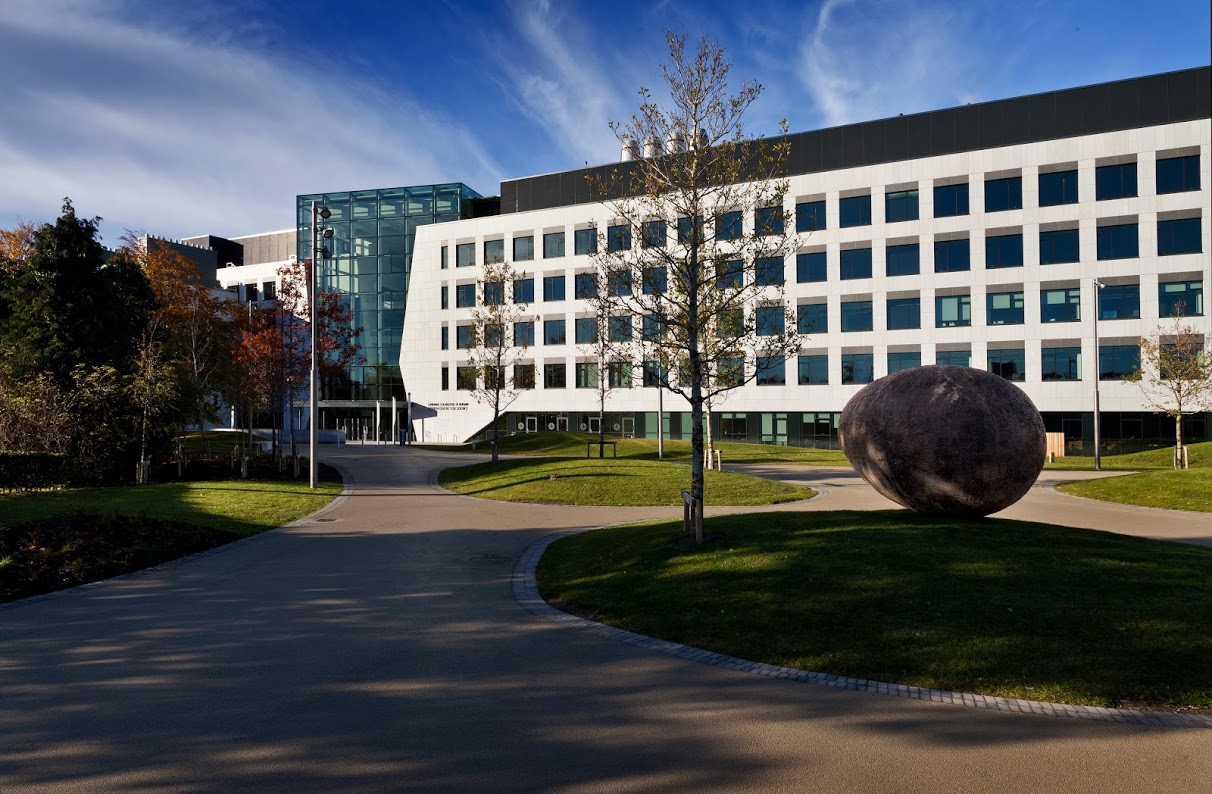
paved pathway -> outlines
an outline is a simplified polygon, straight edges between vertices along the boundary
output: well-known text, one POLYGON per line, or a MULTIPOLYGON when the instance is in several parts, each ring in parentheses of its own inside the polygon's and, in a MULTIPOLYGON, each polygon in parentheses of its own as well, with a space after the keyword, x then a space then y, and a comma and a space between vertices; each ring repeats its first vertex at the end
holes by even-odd
MULTIPOLYGON (((175 565, 0 608, 0 791, 210 790, 657 791, 1205 791, 1212 776, 1212 731, 1147 728, 1005 714, 815 687, 709 667, 571 630, 524 611, 513 599, 509 579, 515 560, 533 541, 552 531, 672 511, 491 504, 443 492, 431 484, 434 471, 466 456, 408 450, 347 447, 333 456, 355 476, 351 496, 322 518, 263 535, 175 565)), ((855 495, 838 488, 807 509, 840 506, 855 495)))

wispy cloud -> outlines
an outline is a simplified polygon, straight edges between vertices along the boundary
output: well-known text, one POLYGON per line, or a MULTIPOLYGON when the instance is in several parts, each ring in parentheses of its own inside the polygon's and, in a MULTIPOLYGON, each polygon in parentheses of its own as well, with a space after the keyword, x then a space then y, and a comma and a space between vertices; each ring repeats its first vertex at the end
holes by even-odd
POLYGON ((462 180, 492 192, 503 173, 474 134, 460 123, 429 107, 370 86, 355 75, 321 73, 284 50, 255 52, 230 39, 218 45, 163 26, 152 28, 114 3, 61 0, 14 1, 0 18, 0 86, 9 109, 0 132, 0 225, 10 225, 14 218, 50 219, 63 196, 71 195, 81 213, 104 215, 106 240, 114 241, 124 226, 174 236, 196 233, 239 234, 293 226, 293 195, 306 192, 462 180))
POLYGON ((980 78, 973 73, 975 30, 980 24, 972 10, 956 4, 882 2, 878 0, 826 0, 821 5, 800 53, 800 80, 819 110, 823 125, 836 125, 943 107, 980 99, 980 78))

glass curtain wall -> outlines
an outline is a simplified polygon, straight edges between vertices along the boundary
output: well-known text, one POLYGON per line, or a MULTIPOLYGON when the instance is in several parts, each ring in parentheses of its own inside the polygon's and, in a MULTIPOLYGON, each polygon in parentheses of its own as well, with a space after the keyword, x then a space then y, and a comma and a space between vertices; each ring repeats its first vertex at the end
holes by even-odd
POLYGON ((365 361, 351 369, 346 376, 323 379, 321 400, 364 401, 403 399, 404 392, 399 363, 404 314, 416 230, 419 226, 470 217, 472 200, 482 197, 463 183, 444 184, 297 196, 297 255, 300 260, 311 259, 311 203, 316 200, 333 214, 323 225, 334 229, 334 238, 324 242, 332 254, 329 260, 320 259, 320 289, 345 295, 351 305, 354 325, 363 329, 358 341, 365 361))

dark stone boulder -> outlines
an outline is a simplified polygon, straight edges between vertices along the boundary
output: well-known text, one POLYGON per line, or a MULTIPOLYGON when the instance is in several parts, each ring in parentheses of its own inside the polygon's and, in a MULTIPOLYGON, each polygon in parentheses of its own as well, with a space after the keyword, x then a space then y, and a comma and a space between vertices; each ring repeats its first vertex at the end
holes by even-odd
POLYGON ((865 387, 848 402, 840 417, 839 434, 845 455, 857 471, 880 493, 908 508, 925 513, 973 517, 984 516, 1004 509, 1023 497, 1041 472, 1046 452, 1045 428, 1036 407, 1021 389, 1002 378, 982 370, 958 366, 923 366, 888 375, 865 387))

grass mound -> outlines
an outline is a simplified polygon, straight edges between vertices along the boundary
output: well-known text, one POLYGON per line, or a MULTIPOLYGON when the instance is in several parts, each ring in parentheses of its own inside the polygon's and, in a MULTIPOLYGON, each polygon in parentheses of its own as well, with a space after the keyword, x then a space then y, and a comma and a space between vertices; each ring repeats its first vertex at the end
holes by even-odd
POLYGON ((680 522, 660 522, 604 529, 563 539, 552 545, 538 565, 539 590, 554 604, 625 629, 752 660, 869 679, 1003 696, 1102 706, 1212 710, 1212 569, 1212 550, 1085 530, 997 519, 941 520, 904 511, 785 513, 710 517, 704 529, 722 539, 697 547, 671 544, 680 522))
MULTIPOLYGON (((1173 446, 1139 452, 1110 456, 1104 455, 1101 460, 1103 470, 1116 471, 1173 470, 1173 446)), ((1212 468, 1212 442, 1201 442, 1187 445, 1188 453, 1188 461, 1190 468, 1212 468)), ((1055 463, 1045 465, 1045 469, 1082 471, 1094 469, 1094 458, 1082 456, 1058 458, 1055 463)))
MULTIPOLYGON (((476 497, 504 501, 580 505, 642 506, 682 505, 680 492, 690 486, 690 468, 684 465, 654 461, 615 459, 544 459, 514 460, 477 464, 444 470, 439 476, 439 484, 455 492, 476 497)), ((705 487, 708 505, 761 505, 808 499, 816 493, 810 489, 737 473, 706 471, 705 487)))
POLYGON ((1060 491, 1079 496, 1130 505, 1202 512, 1212 512, 1212 468, 1204 467, 1185 470, 1148 471, 1130 475, 1062 484, 1056 487, 1060 491))

